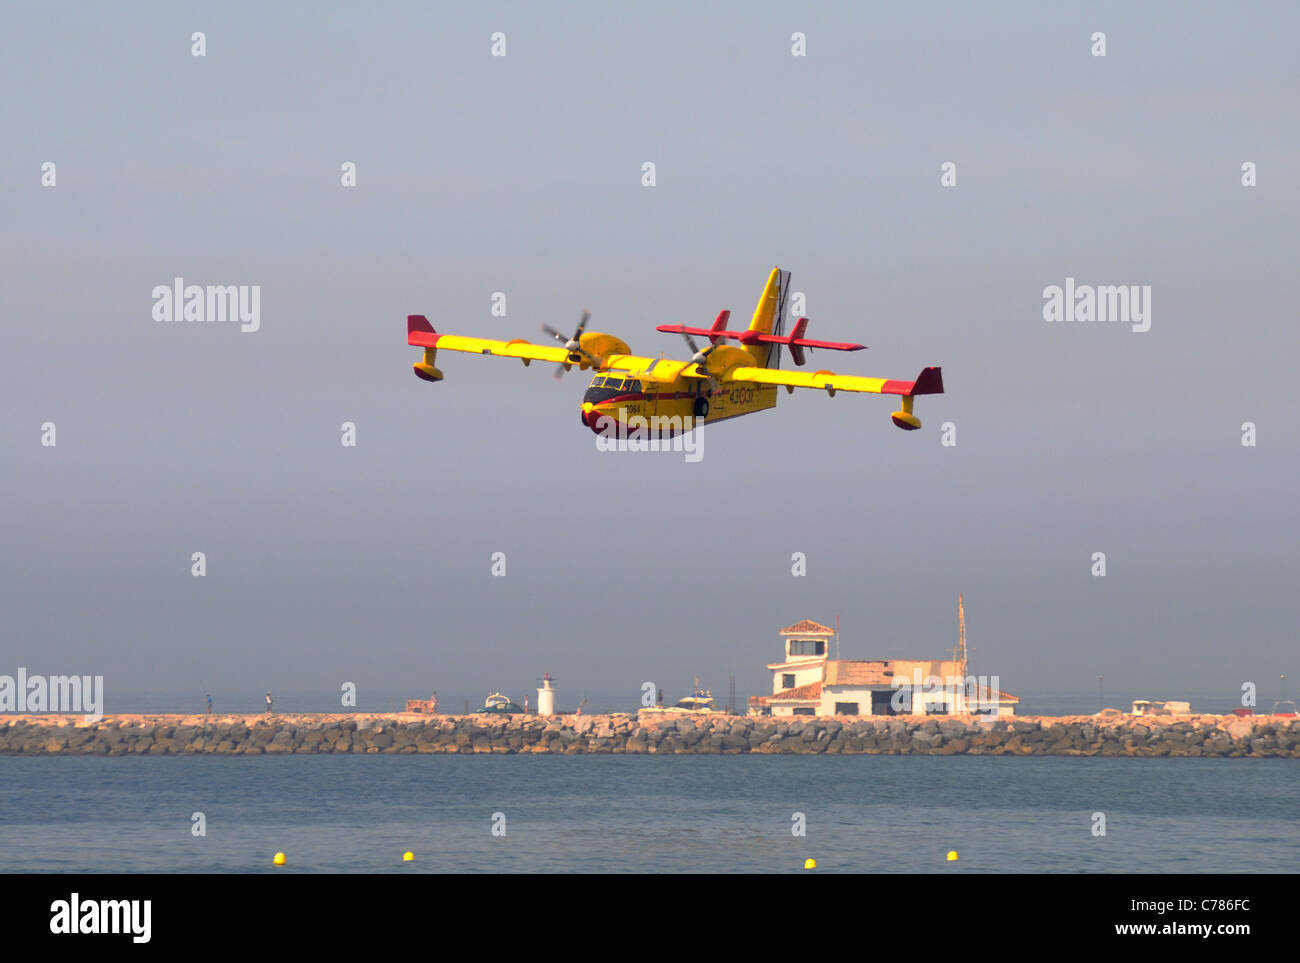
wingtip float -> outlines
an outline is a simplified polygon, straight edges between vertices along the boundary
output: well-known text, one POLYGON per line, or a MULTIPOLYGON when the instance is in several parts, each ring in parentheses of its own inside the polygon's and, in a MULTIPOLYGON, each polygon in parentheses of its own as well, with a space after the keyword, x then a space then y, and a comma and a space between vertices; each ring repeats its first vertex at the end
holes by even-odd
POLYGON ((682 335, 693 353, 689 360, 672 360, 632 355, 627 344, 611 334, 585 330, 590 315, 585 310, 572 338, 543 325, 556 344, 535 344, 522 339, 502 341, 438 333, 424 315, 407 315, 408 345, 424 348, 423 359, 413 365, 416 376, 434 384, 445 377, 435 365, 438 349, 518 359, 527 367, 532 360, 555 363, 557 378, 572 367, 595 372, 581 404, 582 424, 594 431, 636 417, 713 423, 775 407, 778 387, 824 390, 830 397, 841 391, 899 395, 902 407, 890 415, 895 426, 907 431, 922 427, 912 408, 915 396, 944 393, 941 368, 927 367, 912 381, 835 374, 827 369, 810 373, 780 369, 780 348, 787 347, 796 366, 805 366, 808 350, 860 351, 866 345, 807 339, 808 318, 800 316, 789 334, 784 334, 790 272, 773 268, 748 328, 728 331, 731 311, 721 311, 711 328, 660 324, 657 331, 682 335), (694 338, 708 339, 708 346, 700 348, 694 338))

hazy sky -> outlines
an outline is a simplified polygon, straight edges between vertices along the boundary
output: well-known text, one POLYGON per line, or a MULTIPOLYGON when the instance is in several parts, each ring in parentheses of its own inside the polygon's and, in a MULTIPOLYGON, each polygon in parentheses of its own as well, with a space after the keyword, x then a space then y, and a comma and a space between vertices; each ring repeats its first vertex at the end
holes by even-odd
POLYGON ((956 594, 965 593, 973 666, 1018 693, 1111 685, 1166 696, 1297 676, 1297 423, 1298 7, 1278 4, 714 4, 54 5, 7 4, 0 61, 2 310, 0 671, 102 673, 115 688, 398 686, 525 691, 547 669, 570 690, 705 683, 765 692, 783 625, 842 617, 844 657, 940 658, 956 637, 956 594), (640 353, 681 355, 685 345, 655 324, 707 324, 724 307, 745 323, 774 264, 806 295, 811 337, 866 342, 868 352, 813 355, 809 367, 910 380, 927 364, 942 364, 947 394, 917 399, 922 431, 901 433, 888 420, 896 398, 782 392, 777 409, 707 429, 701 463, 673 454, 601 453, 577 416, 588 374, 443 352, 438 386, 413 377, 404 315, 425 312, 440 332, 538 340, 541 322, 569 329, 581 311, 640 353), (1043 289, 1070 277, 1085 284, 1151 284, 1152 328, 1042 320, 1043 289), (179 276, 194 284, 261 284, 261 326, 153 321, 151 290, 179 276), (342 163, 357 164, 358 187, 340 186, 342 163), (943 162, 957 164, 957 187, 939 186, 943 162), (342 422, 356 422, 357 447, 340 445, 342 422), (491 553, 506 553, 507 577, 491 577, 491 553), (808 576, 791 576, 792 553, 807 553, 808 576), (494 291, 506 292, 507 317, 491 317, 494 291), (194 551, 206 552, 207 576, 190 576, 194 551), (506 33, 506 57, 491 57, 492 32, 506 33), (40 186, 44 162, 57 164, 57 187, 40 186), (1258 187, 1241 186, 1244 162, 1257 164, 1258 187), (1243 421, 1257 423, 1257 446, 1241 445, 1243 421), (191 56, 192 32, 206 33, 206 57, 191 56), (42 423, 56 423, 57 446, 41 446, 42 423), (1106 33, 1106 57, 1091 56, 1093 31, 1106 33), (657 165, 657 187, 640 185, 645 161, 657 165), (1093 552, 1106 552, 1107 576, 1091 575, 1093 552), (956 447, 941 445, 942 423, 956 424, 956 447), (806 57, 791 56, 794 32, 806 34, 806 57))

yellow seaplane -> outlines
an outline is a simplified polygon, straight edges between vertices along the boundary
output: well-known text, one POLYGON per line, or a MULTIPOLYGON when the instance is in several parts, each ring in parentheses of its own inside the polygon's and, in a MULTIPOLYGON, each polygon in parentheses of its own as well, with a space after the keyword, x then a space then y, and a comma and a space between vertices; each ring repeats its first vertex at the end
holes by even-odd
POLYGON ((662 426, 675 432, 776 407, 778 387, 823 390, 832 397, 838 391, 900 395, 902 407, 890 417, 904 431, 921 428, 921 421, 913 413, 913 400, 916 395, 944 393, 940 367, 925 367, 914 380, 897 380, 837 374, 826 369, 810 373, 780 369, 780 347, 787 347, 796 366, 806 365, 806 349, 858 351, 865 345, 806 339, 808 317, 798 318, 789 336, 784 333, 790 273, 773 267, 747 330, 727 331, 730 311, 721 311, 711 329, 661 324, 657 331, 682 334, 693 353, 688 361, 632 355, 627 344, 611 334, 585 331, 590 312, 584 311, 572 338, 546 325, 541 326, 559 345, 536 344, 520 339, 504 341, 437 333, 424 315, 408 315, 408 344, 425 349, 423 359, 413 365, 417 377, 435 384, 445 377, 435 365, 438 349, 518 359, 527 367, 533 360, 557 363, 556 378, 574 366, 595 373, 581 403, 581 424, 600 434, 616 427, 662 426), (709 345, 701 349, 693 338, 708 338, 709 345))

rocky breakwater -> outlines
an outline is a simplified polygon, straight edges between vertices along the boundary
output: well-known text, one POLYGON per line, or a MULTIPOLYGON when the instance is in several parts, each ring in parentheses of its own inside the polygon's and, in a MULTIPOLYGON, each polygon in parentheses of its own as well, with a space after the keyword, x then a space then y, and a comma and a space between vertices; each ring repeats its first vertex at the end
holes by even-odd
POLYGON ((93 722, 67 716, 0 716, 0 755, 242 755, 367 753, 734 754, 1048 755, 1077 756, 1300 757, 1300 720, 1272 716, 1026 717, 990 721, 964 717, 781 718, 659 715, 638 720, 635 715, 563 716, 432 716, 399 713, 378 715, 108 716, 93 722))

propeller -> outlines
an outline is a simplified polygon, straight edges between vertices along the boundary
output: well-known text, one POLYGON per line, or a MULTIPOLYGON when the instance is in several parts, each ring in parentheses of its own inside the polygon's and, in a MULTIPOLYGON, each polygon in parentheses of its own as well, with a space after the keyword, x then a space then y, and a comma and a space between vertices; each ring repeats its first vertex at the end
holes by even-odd
POLYGON ((682 332, 683 337, 687 342, 692 352, 692 362, 700 367, 707 375, 708 371, 706 363, 708 355, 726 342, 720 341, 703 350, 699 349, 696 343, 688 333, 682 332))
MULTIPOLYGON (((601 362, 583 349, 580 343, 581 336, 590 317, 590 311, 584 310, 574 334, 572 338, 566 338, 562 333, 548 325, 543 324, 540 330, 550 335, 557 341, 561 343, 571 356, 575 354, 587 359, 594 368, 600 369, 601 362)), ((557 367, 554 377, 560 379, 571 363, 578 363, 571 358, 569 363, 561 362, 557 367)))

